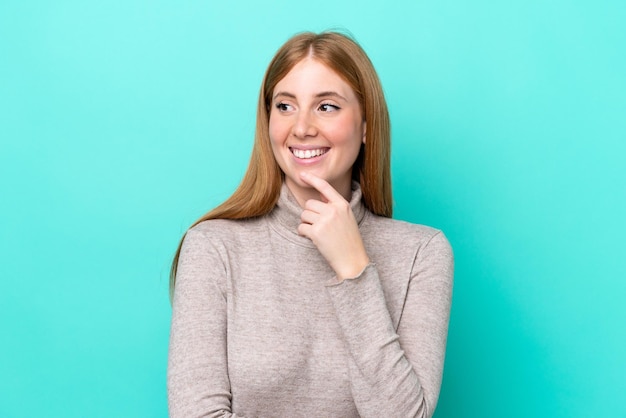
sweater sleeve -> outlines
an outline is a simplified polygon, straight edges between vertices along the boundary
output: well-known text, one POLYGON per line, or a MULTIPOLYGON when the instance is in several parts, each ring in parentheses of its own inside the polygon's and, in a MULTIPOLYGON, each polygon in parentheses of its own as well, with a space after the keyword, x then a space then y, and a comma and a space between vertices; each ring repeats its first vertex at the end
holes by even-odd
POLYGON ((168 404, 170 417, 238 417, 231 413, 231 395, 227 367, 226 334, 226 301, 224 287, 227 270, 219 252, 201 232, 192 229, 187 233, 182 246, 178 264, 177 277, 173 301, 167 377, 168 404))
POLYGON ((327 286, 350 356, 349 361, 350 380, 355 403, 362 417, 394 416, 411 417, 432 417, 439 394, 442 376, 452 291, 453 271, 453 259, 451 247, 443 234, 438 231, 428 243, 416 252, 406 298, 397 329, 393 325, 386 303, 380 279, 375 265, 371 264, 357 277, 327 286))

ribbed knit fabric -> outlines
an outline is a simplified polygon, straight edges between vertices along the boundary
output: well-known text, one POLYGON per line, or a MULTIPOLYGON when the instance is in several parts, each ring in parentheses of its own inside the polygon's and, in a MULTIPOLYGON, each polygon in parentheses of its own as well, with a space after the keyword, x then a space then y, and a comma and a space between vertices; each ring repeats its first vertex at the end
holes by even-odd
POLYGON ((425 417, 432 416, 440 391, 452 290, 453 265, 451 248, 441 232, 431 228, 376 216, 366 210, 361 201, 361 190, 356 186, 350 201, 371 263, 357 277, 338 282, 332 270, 310 240, 297 234, 301 208, 284 185, 280 199, 274 210, 267 216, 243 221, 213 220, 201 223, 188 232, 182 245, 174 298, 168 371, 168 395, 170 415, 176 417, 425 417))

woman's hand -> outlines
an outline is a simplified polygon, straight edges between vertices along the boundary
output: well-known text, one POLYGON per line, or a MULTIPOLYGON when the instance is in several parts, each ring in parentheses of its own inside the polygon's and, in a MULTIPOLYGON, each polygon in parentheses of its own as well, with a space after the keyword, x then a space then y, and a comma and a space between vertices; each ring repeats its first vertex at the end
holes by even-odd
POLYGON ((319 191, 322 197, 327 202, 311 199, 306 202, 301 217, 302 222, 298 228, 298 233, 310 239, 317 247, 320 252, 326 259, 335 272, 339 280, 355 277, 369 264, 369 259, 365 250, 355 217, 348 202, 326 181, 310 173, 302 173, 301 177, 303 181, 312 186, 319 191))

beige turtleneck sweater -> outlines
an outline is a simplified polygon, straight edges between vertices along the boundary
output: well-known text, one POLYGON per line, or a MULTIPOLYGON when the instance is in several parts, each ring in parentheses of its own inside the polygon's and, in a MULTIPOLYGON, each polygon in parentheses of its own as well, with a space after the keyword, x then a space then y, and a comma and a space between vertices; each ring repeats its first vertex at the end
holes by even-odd
POLYGON ((174 296, 168 371, 168 395, 170 415, 176 417, 423 417, 432 417, 438 398, 443 367, 452 290, 453 262, 451 247, 442 233, 431 228, 376 216, 363 207, 359 186, 353 192, 351 203, 371 264, 357 277, 338 283, 332 270, 310 240, 297 234, 301 208, 284 185, 279 202, 269 215, 248 220, 212 220, 201 223, 187 233, 182 247, 174 296))

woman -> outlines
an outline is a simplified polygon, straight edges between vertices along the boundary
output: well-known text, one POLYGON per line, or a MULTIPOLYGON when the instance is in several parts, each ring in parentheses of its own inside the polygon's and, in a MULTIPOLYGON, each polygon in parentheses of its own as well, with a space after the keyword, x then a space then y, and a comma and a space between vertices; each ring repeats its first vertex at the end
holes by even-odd
POLYGON ((168 397, 171 416, 280 417, 432 416, 438 398, 443 366, 452 287, 452 253, 446 238, 437 230, 391 219, 391 193, 389 169, 390 129, 387 109, 380 83, 371 62, 356 42, 341 34, 329 32, 320 34, 306 33, 293 37, 280 48, 267 69, 259 97, 255 143, 248 171, 236 192, 228 200, 200 219, 186 234, 172 267, 173 312, 168 373, 168 397))

